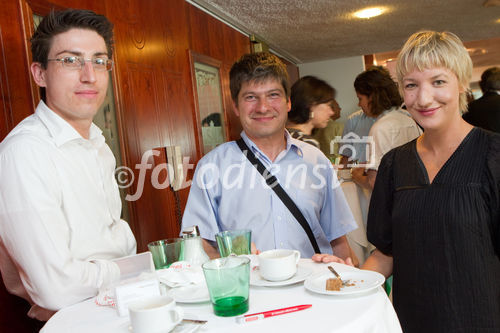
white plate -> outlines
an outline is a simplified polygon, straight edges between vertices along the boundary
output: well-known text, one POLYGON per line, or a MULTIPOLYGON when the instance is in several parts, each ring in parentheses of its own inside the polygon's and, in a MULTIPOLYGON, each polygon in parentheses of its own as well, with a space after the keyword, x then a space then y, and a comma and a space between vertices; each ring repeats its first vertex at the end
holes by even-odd
POLYGON ((181 303, 197 303, 210 301, 209 293, 205 282, 201 284, 192 285, 181 287, 172 288, 167 291, 167 295, 173 298, 176 302, 181 303))
POLYGON ((279 286, 283 286, 293 284, 304 281, 311 273, 312 271, 310 268, 302 267, 299 263, 296 274, 289 279, 282 281, 269 281, 262 278, 259 271, 258 266, 254 267, 251 271, 250 276, 250 285, 255 286, 275 287, 279 286))
POLYGON ((378 287, 385 282, 384 276, 377 272, 365 270, 356 270, 352 271, 338 272, 343 280, 351 280, 350 283, 354 283, 354 286, 348 286, 342 287, 340 291, 330 291, 326 290, 326 280, 335 276, 329 271, 315 274, 306 279, 304 284, 305 288, 313 292, 329 295, 347 295, 365 292, 378 287))

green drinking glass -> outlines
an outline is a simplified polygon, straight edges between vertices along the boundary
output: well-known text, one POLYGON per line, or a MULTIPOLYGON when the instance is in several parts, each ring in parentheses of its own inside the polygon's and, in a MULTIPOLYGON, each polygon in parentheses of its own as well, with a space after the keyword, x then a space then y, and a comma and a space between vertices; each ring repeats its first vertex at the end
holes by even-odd
POLYGON ((204 273, 215 315, 225 317, 236 316, 247 312, 249 308, 249 291, 250 269, 250 259, 244 257, 230 256, 228 257, 211 260, 202 265, 204 273))
POLYGON ((247 255, 251 254, 251 230, 243 229, 244 230, 223 231, 216 234, 216 239, 221 257, 226 257, 232 254, 239 255, 247 255))
POLYGON ((148 246, 149 251, 152 253, 153 260, 156 270, 168 268, 172 263, 183 260, 184 258, 184 240, 181 238, 170 238, 168 239, 160 240, 149 243, 148 246))

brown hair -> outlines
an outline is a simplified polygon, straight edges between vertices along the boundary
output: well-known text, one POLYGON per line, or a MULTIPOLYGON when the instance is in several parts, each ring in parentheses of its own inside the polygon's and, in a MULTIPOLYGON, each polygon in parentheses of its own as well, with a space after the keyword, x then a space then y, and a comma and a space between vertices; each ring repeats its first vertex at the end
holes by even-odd
POLYGON ((36 29, 31 39, 31 48, 33 61, 41 64, 42 68, 46 68, 48 56, 52 42, 54 36, 68 31, 71 29, 86 29, 94 31, 100 35, 104 40, 106 45, 109 59, 112 55, 113 35, 113 25, 104 15, 99 15, 90 10, 74 9, 68 9, 61 11, 56 11, 52 10, 48 15, 44 17, 36 29))
POLYGON ((357 93, 371 97, 370 106, 370 113, 376 117, 386 110, 396 106, 399 107, 402 103, 402 99, 398 91, 397 85, 391 77, 389 72, 384 68, 380 66, 374 66, 358 75, 354 82, 354 86, 357 93))
POLYGON ((234 63, 230 71, 230 84, 231 96, 234 102, 237 103, 238 95, 241 89, 243 83, 254 81, 255 82, 263 82, 270 79, 274 79, 281 82, 287 98, 288 99, 290 95, 289 79, 286 67, 278 57, 268 52, 258 52, 260 53, 247 54, 243 55, 238 61, 234 63))
POLYGON ((481 89, 483 93, 493 90, 495 91, 500 90, 500 67, 492 67, 487 69, 483 72, 481 76, 481 80, 479 83, 481 89))
POLYGON ((305 76, 298 80, 291 88, 291 109, 287 116, 289 120, 296 124, 302 124, 307 122, 310 118, 310 108, 315 105, 329 102, 333 100, 336 92, 334 88, 324 81, 313 76, 305 76))

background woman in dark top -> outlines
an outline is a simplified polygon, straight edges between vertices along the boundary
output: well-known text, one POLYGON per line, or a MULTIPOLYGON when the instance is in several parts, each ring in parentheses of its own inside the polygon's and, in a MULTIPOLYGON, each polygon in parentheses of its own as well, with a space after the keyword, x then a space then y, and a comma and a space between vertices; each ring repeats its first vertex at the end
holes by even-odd
POLYGON ((319 143, 311 135, 313 129, 326 127, 330 118, 334 115, 334 110, 341 111, 335 99, 336 90, 324 81, 312 76, 305 76, 298 80, 291 88, 291 109, 288 115, 287 129, 292 137, 311 144, 319 148, 319 143))
MULTIPOLYGON (((379 271, 386 276, 394 275, 393 295, 395 307, 404 332, 500 332, 500 237, 499 233, 500 215, 500 135, 471 126, 462 119, 460 113, 466 106, 466 90, 471 76, 472 62, 462 43, 454 34, 425 31, 411 35, 398 57, 397 68, 398 81, 408 110, 412 116, 424 129, 424 133, 414 141, 392 150, 385 155, 380 166, 370 204, 368 222, 368 240, 377 247, 362 268, 379 271)), ((330 257, 316 256, 316 260, 329 261, 330 257)))

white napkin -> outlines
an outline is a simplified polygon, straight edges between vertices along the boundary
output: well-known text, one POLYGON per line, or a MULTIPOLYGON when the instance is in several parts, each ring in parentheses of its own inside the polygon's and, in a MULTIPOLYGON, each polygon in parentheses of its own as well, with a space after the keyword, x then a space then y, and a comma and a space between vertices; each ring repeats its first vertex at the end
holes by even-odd
POLYGON ((187 286, 193 284, 199 284, 205 281, 203 272, 201 266, 192 266, 189 262, 183 261, 173 263, 168 269, 165 269, 156 271, 159 281, 163 283, 172 288, 187 286))
POLYGON ((99 290, 98 294, 95 299, 95 302, 97 305, 104 306, 116 307, 116 298, 115 287, 117 286, 135 282, 150 279, 156 277, 154 272, 143 272, 138 275, 131 278, 124 279, 115 284, 115 285, 103 287, 99 290))
POLYGON ((105 306, 116 307, 116 298, 115 294, 114 289, 110 288, 104 288, 100 290, 99 291, 99 292, 95 299, 95 304, 101 306, 105 306))

